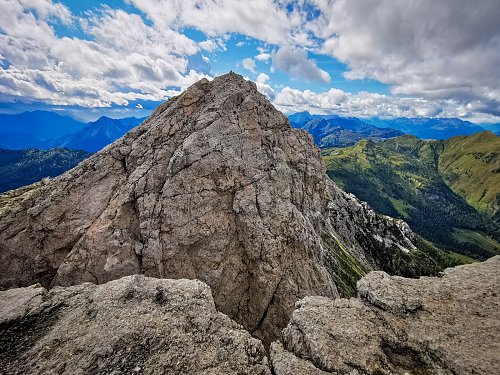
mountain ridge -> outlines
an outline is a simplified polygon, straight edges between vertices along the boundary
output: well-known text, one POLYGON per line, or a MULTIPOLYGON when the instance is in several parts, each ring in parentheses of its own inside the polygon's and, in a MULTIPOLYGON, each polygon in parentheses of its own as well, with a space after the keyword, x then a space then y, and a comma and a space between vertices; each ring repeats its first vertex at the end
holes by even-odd
POLYGON ((288 116, 290 122, 293 127, 306 130, 312 135, 316 144, 320 147, 339 147, 352 145, 362 139, 369 139, 377 141, 398 136, 403 134, 402 132, 388 128, 381 128, 373 126, 355 117, 342 117, 335 115, 311 115, 307 112, 304 112, 288 116))
MULTIPOLYGON (((389 118, 385 119, 376 117, 368 118, 344 117, 335 114, 313 115, 306 111, 289 115, 290 123, 295 127, 302 128, 308 122, 323 119, 329 121, 347 121, 354 120, 384 130, 391 129, 399 131, 403 134, 409 134, 414 135, 422 139, 442 139, 442 140, 461 135, 469 135, 486 130, 490 130, 494 132, 499 132, 498 125, 478 124, 456 118, 424 117, 415 117, 411 118, 401 117, 389 118)), ((322 145, 317 142, 320 147, 334 147, 347 146, 347 144, 340 144, 322 145)))

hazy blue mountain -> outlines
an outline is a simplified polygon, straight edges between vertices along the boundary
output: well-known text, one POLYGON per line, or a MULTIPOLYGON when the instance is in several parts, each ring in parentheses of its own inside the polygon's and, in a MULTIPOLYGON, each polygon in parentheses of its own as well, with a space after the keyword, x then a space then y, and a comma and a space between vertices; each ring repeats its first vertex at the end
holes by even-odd
POLYGON ((313 137, 316 144, 320 147, 340 147, 353 145, 362 139, 367 139, 377 141, 398 136, 404 134, 397 130, 387 128, 385 129, 376 127, 366 123, 357 118, 353 117, 346 118, 335 115, 311 115, 307 112, 302 112, 289 116, 290 123, 294 127, 303 129, 309 132, 313 137))
POLYGON ((82 131, 62 142, 60 146, 66 147, 72 149, 85 150, 91 152, 96 152, 122 136, 127 132, 144 121, 146 118, 138 118, 132 117, 120 119, 114 119, 104 116, 95 121, 88 123, 82 131))
POLYGON ((392 119, 371 119, 366 121, 371 124, 378 127, 392 128, 400 131, 406 134, 414 135, 422 139, 439 139, 443 140, 460 135, 470 135, 484 130, 484 128, 473 123, 456 118, 396 118, 392 119))
POLYGON ((32 112, 26 112, 18 114, 0 114, 0 147, 10 149, 40 148, 44 149, 47 148, 47 141, 67 136, 73 135, 81 131, 85 126, 85 124, 66 116, 62 116, 54 112, 42 111, 34 111, 32 112))
POLYGON ((55 147, 59 147, 96 152, 123 135, 132 128, 143 122, 144 118, 137 118, 133 117, 118 119, 113 119, 106 117, 102 117, 96 121, 85 124, 69 117, 63 116, 53 112, 43 111, 34 111, 14 115, 0 114, 0 148, 13 150, 34 148, 47 150, 55 147))
POLYGON ((302 112, 299 112, 289 115, 288 118, 290 122, 293 127, 299 128, 303 127, 303 125, 309 121, 316 119, 321 119, 321 118, 325 119, 338 118, 340 117, 337 115, 313 115, 306 111, 302 112))
POLYGON ((54 177, 74 167, 81 161, 92 154, 84 151, 56 148, 55 149, 45 150, 32 149, 24 150, 10 150, 0 149, 0 193, 39 181, 46 177, 54 177))
POLYGON ((495 123, 497 124, 482 124, 481 126, 486 129, 498 135, 500 135, 500 123, 495 123))

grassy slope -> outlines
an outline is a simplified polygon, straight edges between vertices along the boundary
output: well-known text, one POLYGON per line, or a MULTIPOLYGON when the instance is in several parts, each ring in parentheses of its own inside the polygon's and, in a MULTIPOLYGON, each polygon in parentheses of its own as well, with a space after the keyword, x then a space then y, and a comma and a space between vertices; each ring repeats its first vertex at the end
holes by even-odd
POLYGON ((492 215, 496 215, 500 209, 500 137, 488 132, 482 132, 467 137, 461 136, 452 138, 445 142, 443 150, 440 155, 438 165, 440 174, 453 191, 465 198, 467 202, 479 211, 492 215))
POLYGON ((478 191, 478 185, 484 184, 490 187, 482 199, 472 198, 483 204, 485 197, 493 196, 490 190, 496 190, 497 197, 500 189, 491 183, 498 178, 495 168, 485 161, 493 160, 496 139, 485 134, 466 137, 456 137, 448 141, 438 141, 434 142, 422 141, 412 136, 403 136, 380 143, 361 141, 356 145, 348 148, 323 149, 323 153, 329 176, 346 190, 353 193, 370 204, 376 211, 406 220, 414 230, 428 240, 447 250, 481 259, 500 253, 500 226, 489 217, 479 212, 464 199, 470 191, 478 191), (464 167, 474 172, 460 174, 460 178, 455 180, 449 171, 464 167), (471 149, 467 150, 467 138, 471 138, 471 149), (462 139, 462 144, 456 145, 457 138, 462 139), (473 180, 468 188, 468 179, 473 180))

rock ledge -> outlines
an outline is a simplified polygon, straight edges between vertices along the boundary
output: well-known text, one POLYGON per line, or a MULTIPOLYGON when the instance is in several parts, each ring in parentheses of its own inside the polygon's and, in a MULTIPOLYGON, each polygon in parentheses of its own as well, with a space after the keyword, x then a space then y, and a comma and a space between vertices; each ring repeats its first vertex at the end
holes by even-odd
POLYGON ((277 342, 272 344, 271 351, 272 364, 276 375, 296 373, 305 374, 418 374, 495 374, 500 368, 500 255, 485 262, 447 269, 443 278, 424 277, 416 280, 389 276, 382 272, 372 272, 358 282, 359 298, 334 300, 320 297, 308 297, 298 302, 290 323, 282 335, 283 344, 277 342))

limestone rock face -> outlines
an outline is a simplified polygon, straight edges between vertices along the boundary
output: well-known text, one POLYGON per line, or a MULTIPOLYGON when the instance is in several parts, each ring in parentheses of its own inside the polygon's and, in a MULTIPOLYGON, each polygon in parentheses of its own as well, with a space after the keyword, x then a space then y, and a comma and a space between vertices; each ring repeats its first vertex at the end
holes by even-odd
MULTIPOLYGON (((212 81, 201 80, 179 96, 158 107, 149 119, 123 137, 61 176, 16 196, 16 202, 2 205, 0 200, 0 288, 23 286, 38 282, 47 287, 75 285, 85 282, 102 283, 131 274, 144 274, 151 277, 200 279, 210 285, 218 309, 267 342, 275 338, 287 323, 295 301, 309 295, 338 296, 337 284, 344 294, 354 287, 356 280, 370 269, 386 269, 386 258, 415 251, 411 231, 397 222, 379 216, 340 190, 327 179, 319 152, 308 133, 291 128, 285 116, 273 107, 252 83, 231 72, 212 81)), ((406 274, 403 265, 387 269, 406 274)))
POLYGON ((200 281, 190 280, 163 280, 134 275, 97 286, 89 283, 71 287, 57 287, 48 292, 42 287, 33 286, 0 292, 0 373, 5 374, 223 374, 270 374, 264 347, 260 341, 251 337, 242 327, 221 313, 216 311, 209 287, 200 281))
POLYGON ((500 256, 496 256, 483 263, 457 267, 446 271, 442 278, 409 279, 388 275, 383 272, 372 272, 358 282, 359 298, 334 300, 320 297, 308 297, 298 302, 290 323, 282 335, 283 344, 276 342, 271 345, 271 357, 275 374, 279 375, 292 373, 313 374, 335 373, 342 374, 497 374, 500 364, 500 256))

